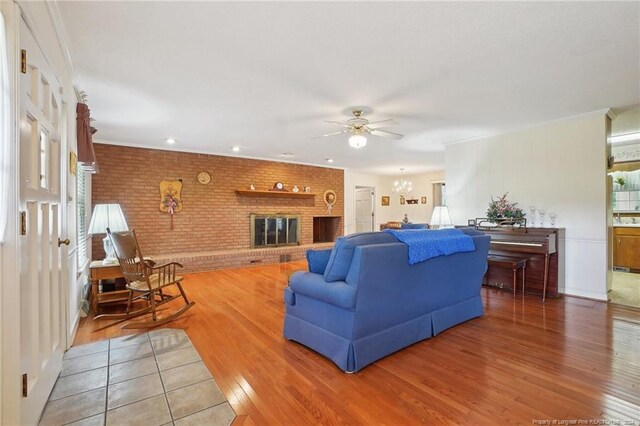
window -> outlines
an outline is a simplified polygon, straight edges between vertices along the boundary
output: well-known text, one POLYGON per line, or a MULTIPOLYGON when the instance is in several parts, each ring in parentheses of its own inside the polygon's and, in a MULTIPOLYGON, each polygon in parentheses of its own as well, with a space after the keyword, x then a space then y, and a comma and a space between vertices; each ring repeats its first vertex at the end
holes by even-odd
POLYGON ((442 205, 447 205, 446 200, 446 187, 444 182, 433 182, 433 206, 442 205))
POLYGON ((78 256, 78 265, 81 270, 85 265, 88 260, 88 251, 89 237, 87 233, 89 223, 88 222, 88 208, 89 204, 87 186, 87 173, 82 167, 78 167, 77 174, 77 232, 78 246, 77 250, 78 256))

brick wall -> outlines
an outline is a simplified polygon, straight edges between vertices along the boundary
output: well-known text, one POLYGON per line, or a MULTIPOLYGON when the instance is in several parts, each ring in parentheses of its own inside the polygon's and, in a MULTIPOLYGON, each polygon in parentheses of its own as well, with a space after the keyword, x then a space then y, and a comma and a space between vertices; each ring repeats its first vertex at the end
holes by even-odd
MULTIPOLYGON (((144 255, 161 255, 250 248, 250 213, 292 213, 301 215, 301 244, 313 243, 313 217, 328 214, 322 195, 326 189, 333 189, 339 197, 331 213, 342 216, 344 211, 344 174, 342 170, 277 162, 209 155, 125 147, 97 143, 95 147, 100 173, 92 177, 92 203, 120 203, 130 228, 135 229, 144 255), (319 194, 313 199, 272 198, 264 197, 244 197, 236 194, 235 189, 246 189, 253 183, 259 191, 270 189, 276 181, 282 181, 289 190, 296 184, 299 188, 310 186, 311 192, 319 194), (174 229, 170 230, 169 215, 159 210, 161 200, 158 185, 161 180, 183 178, 182 196, 183 210, 173 216, 174 229), (211 183, 204 185, 198 183, 196 176, 201 171, 208 171, 212 177, 211 183)), ((96 235, 93 239, 93 259, 103 259, 102 237, 96 235)), ((343 234, 343 219, 339 223, 338 236, 343 234)))

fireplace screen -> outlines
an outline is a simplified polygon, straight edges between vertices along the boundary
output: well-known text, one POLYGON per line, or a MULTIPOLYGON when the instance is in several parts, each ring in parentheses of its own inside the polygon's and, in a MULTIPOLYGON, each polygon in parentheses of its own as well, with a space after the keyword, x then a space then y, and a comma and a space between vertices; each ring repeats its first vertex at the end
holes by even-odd
POLYGON ((251 248, 274 247, 299 244, 300 222, 298 215, 278 214, 269 215, 267 214, 251 214, 251 248))

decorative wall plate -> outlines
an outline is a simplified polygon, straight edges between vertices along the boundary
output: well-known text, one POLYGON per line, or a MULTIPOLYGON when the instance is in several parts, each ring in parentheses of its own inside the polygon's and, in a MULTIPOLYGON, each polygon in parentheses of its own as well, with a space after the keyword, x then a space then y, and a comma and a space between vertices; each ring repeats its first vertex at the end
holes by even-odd
POLYGON ((197 179, 199 183, 205 185, 211 182, 211 175, 207 172, 205 171, 201 171, 203 172, 199 172, 197 176, 197 179))
POLYGON ((326 204, 332 206, 336 203, 337 199, 337 196, 334 190, 328 190, 324 192, 324 197, 323 195, 326 204))

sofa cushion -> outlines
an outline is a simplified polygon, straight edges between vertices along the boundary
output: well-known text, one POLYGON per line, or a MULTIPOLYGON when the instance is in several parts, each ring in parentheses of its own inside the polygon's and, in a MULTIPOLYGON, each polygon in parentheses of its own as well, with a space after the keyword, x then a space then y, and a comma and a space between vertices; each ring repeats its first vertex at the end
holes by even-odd
POLYGON ((325 250, 306 250, 306 257, 308 264, 308 268, 310 272, 314 273, 323 274, 329 261, 330 256, 332 251, 330 248, 325 250))
POLYGON ((346 279, 352 261, 354 250, 356 246, 376 244, 394 243, 398 241, 391 234, 384 232, 369 232, 367 233, 360 233, 339 237, 336 241, 324 273, 324 277, 326 282, 343 281, 346 279))

